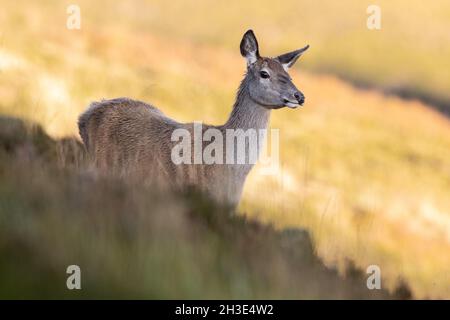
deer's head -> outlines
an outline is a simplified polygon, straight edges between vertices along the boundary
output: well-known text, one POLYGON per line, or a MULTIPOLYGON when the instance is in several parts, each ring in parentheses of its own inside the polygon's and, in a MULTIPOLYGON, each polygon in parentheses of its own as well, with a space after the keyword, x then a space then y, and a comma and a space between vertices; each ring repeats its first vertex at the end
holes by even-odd
POLYGON ((258 42, 252 30, 248 30, 243 37, 240 46, 241 55, 247 59, 247 76, 249 93, 251 98, 257 103, 269 109, 278 109, 286 106, 290 108, 296 108, 304 104, 305 98, 302 92, 297 89, 287 71, 309 47, 308 45, 301 49, 284 54, 274 58, 262 57, 259 54, 258 42))

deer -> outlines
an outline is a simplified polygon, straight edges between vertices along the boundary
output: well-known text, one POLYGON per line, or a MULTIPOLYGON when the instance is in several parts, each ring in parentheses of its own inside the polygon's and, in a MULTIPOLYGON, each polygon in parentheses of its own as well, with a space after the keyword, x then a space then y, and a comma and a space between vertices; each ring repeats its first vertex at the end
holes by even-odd
MULTIPOLYGON (((190 133, 195 132, 194 123, 180 123, 168 117, 157 108, 144 102, 127 98, 116 98, 97 102, 92 102, 86 111, 80 115, 78 122, 79 132, 86 149, 97 169, 105 174, 117 174, 122 177, 133 177, 143 182, 165 190, 183 190, 189 187, 194 187, 207 194, 217 202, 234 208, 239 204, 246 178, 255 163, 173 163, 173 150, 176 144, 172 137, 175 130, 184 130, 190 133)), ((268 128, 271 111, 285 107, 295 109, 304 105, 305 96, 293 83, 288 71, 309 46, 277 56, 273 58, 260 56, 258 42, 253 31, 249 30, 244 34, 240 44, 240 52, 246 61, 246 71, 238 89, 234 105, 227 121, 221 125, 203 125, 201 129, 203 133, 210 129, 223 134, 230 130, 240 130, 241 134, 247 130, 264 130, 268 128)), ((244 158, 248 160, 251 147, 248 140, 244 138, 246 145, 244 158)), ((236 152, 237 148, 231 149, 224 148, 221 152, 236 152)), ((193 139, 187 143, 193 145, 197 142, 193 139)), ((206 141, 200 141, 203 146, 206 141)))

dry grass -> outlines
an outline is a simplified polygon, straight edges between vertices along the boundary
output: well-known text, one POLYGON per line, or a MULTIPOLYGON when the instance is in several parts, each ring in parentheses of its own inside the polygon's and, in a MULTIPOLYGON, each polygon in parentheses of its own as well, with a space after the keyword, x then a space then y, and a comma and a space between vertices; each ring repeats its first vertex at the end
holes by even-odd
POLYGON ((294 82, 305 92, 307 103, 304 109, 275 111, 272 117, 272 127, 280 128, 282 169, 277 176, 267 177, 253 172, 247 184, 241 210, 248 215, 282 228, 288 226, 305 226, 311 230, 318 252, 328 265, 337 265, 342 271, 346 259, 351 259, 361 268, 374 263, 381 267, 386 286, 392 289, 400 277, 408 281, 417 297, 450 297, 450 280, 448 270, 450 263, 450 121, 431 110, 430 106, 385 95, 377 91, 358 89, 330 75, 318 75, 312 71, 326 71, 381 88, 398 88, 441 100, 449 99, 450 76, 448 31, 447 1, 435 1, 424 6, 420 1, 381 1, 384 19, 382 32, 369 32, 365 27, 365 7, 357 1, 327 2, 321 6, 299 2, 274 7, 269 4, 218 2, 206 15, 207 3, 199 0, 195 7, 190 4, 170 4, 165 1, 139 1, 113 6, 98 2, 79 1, 83 15, 82 30, 70 31, 65 28, 65 4, 49 1, 29 2, 18 0, 13 3, 2 1, 1 21, 0 76, 0 111, 39 122, 54 137, 76 134, 76 117, 91 100, 121 96, 128 96, 151 102, 179 120, 201 120, 214 123, 224 122, 245 66, 236 48, 243 30, 250 26, 255 29, 264 53, 272 55, 310 43, 312 48, 299 65, 307 67, 308 72, 293 71, 294 82))

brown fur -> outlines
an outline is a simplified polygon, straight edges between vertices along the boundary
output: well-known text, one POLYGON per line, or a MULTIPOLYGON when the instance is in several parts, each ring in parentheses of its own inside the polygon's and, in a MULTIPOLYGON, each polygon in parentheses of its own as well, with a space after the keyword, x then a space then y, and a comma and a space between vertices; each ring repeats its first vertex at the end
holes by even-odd
MULTIPOLYGON (((248 139, 246 143, 246 164, 175 164, 171 157, 172 149, 178 142, 171 142, 171 136, 175 129, 187 129, 191 134, 191 146, 194 145, 193 123, 179 123, 165 116, 161 111, 146 103, 125 98, 118 98, 92 103, 86 112, 81 115, 78 122, 80 134, 87 149, 98 169, 103 173, 129 177, 160 187, 167 187, 171 189, 183 189, 187 186, 194 186, 208 193, 220 202, 235 205, 239 202, 246 177, 253 165, 248 162, 248 139)), ((280 108, 288 104, 292 107, 303 103, 303 96, 294 85, 286 71, 308 47, 272 59, 260 57, 256 39, 252 31, 247 31, 241 43, 241 52, 248 62, 247 73, 240 86, 235 104, 228 120, 224 125, 217 126, 203 125, 203 131, 212 128, 218 129, 224 138, 224 147, 223 154, 226 159, 225 133, 227 129, 264 129, 268 128, 270 110, 280 108), (271 76, 263 78, 263 72, 271 76)), ((211 142, 202 142, 204 147, 211 142)), ((192 147, 192 159, 195 149, 192 147)))

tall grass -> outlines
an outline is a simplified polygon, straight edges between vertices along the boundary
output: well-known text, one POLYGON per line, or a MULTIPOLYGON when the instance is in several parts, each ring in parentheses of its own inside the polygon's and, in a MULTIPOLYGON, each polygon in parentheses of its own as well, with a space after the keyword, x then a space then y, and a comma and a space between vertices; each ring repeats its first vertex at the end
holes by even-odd
POLYGON ((343 280, 335 270, 326 268, 316 256, 307 231, 291 229, 281 232, 241 216, 230 216, 228 210, 215 205, 205 197, 193 190, 182 194, 162 194, 154 189, 113 178, 95 177, 87 171, 88 167, 82 147, 74 140, 53 141, 38 127, 27 128, 22 122, 11 118, 1 118, 0 164, 0 298, 136 298, 140 299, 233 298, 247 299, 264 298, 365 298, 408 298, 401 290, 391 296, 384 290, 368 291, 364 272, 351 268, 343 280), (67 266, 76 264, 81 268, 81 291, 71 291, 66 288, 67 266))

